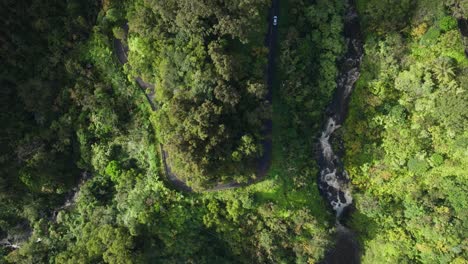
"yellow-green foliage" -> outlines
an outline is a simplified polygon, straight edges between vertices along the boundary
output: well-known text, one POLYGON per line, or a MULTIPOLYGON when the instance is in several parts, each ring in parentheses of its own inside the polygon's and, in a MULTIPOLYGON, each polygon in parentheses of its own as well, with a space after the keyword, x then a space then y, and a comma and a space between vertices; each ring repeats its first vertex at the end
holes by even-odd
MULTIPOLYGON (((346 164, 356 188, 354 194, 358 211, 353 217, 353 226, 360 232, 364 250, 363 263, 459 263, 467 260, 466 230, 468 201, 465 194, 468 188, 468 132, 468 78, 468 60, 464 54, 464 48, 454 19, 440 10, 445 10, 442 1, 415 1, 416 10, 407 10, 415 15, 410 16, 402 31, 395 31, 390 27, 385 32, 379 31, 379 23, 365 27, 366 39, 366 53, 362 68, 362 74, 352 99, 350 115, 344 128, 347 152, 346 164)), ((372 8, 363 4, 360 9, 365 21, 372 19, 369 13, 372 8)))

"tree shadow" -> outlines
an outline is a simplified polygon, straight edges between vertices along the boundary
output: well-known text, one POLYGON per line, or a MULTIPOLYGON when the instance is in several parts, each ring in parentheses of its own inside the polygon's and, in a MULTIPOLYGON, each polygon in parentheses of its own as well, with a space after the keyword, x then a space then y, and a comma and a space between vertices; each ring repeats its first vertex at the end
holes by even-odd
POLYGON ((325 264, 357 264, 361 263, 361 259, 365 252, 364 241, 371 240, 376 236, 378 229, 378 225, 374 220, 359 211, 353 205, 347 208, 346 208, 341 217, 337 223, 335 235, 335 243, 333 247, 329 249, 320 263, 325 264))

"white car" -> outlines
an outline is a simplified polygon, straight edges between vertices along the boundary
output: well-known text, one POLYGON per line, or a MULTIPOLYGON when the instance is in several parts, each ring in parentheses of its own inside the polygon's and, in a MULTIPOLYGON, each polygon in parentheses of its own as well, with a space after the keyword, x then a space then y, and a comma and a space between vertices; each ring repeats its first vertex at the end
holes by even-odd
POLYGON ((274 16, 273 19, 273 25, 276 26, 277 26, 278 21, 278 17, 276 16, 274 16))

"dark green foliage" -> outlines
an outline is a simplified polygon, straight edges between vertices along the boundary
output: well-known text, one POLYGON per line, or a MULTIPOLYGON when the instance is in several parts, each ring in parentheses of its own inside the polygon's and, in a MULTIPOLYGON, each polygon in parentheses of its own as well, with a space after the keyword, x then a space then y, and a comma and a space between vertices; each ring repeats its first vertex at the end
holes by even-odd
POLYGON ((403 0, 399 1, 385 0, 357 0, 362 22, 365 28, 373 31, 379 34, 384 34, 389 31, 400 30, 406 25, 410 18, 416 2, 415 0, 403 0))
MULTIPOLYGON (((314 144, 322 122, 322 113, 336 86, 337 62, 343 51, 342 23, 343 1, 312 1, 294 0, 281 2, 279 57, 273 97, 273 166, 264 181, 248 187, 209 193, 182 193, 169 189, 161 177, 159 144, 164 143, 174 170, 195 187, 231 180, 246 181, 253 175, 254 161, 262 152, 260 130, 272 112, 265 100, 267 92, 265 77, 267 50, 264 45, 268 1, 130 1, 104 0, 99 8, 96 1, 10 1, 0 3, 2 18, 0 82, 0 240, 8 235, 21 245, 20 249, 0 248, 0 262, 15 263, 312 263, 320 261, 331 240, 332 216, 325 211, 315 183, 314 144), (143 94, 131 81, 135 75, 156 84, 156 99, 161 107, 157 113, 151 111, 143 94), (130 47, 129 62, 123 69, 113 54, 113 36, 126 41, 130 47), (120 28, 127 18, 130 30, 128 34, 120 28), (81 180, 84 171, 93 177, 81 180)), ((466 263, 467 181, 467 62, 454 17, 467 13, 465 1, 410 0, 406 1, 385 1, 363 0, 358 2, 366 37, 366 54, 346 125, 342 130, 347 150, 346 167, 352 179, 357 210, 350 223, 361 236, 364 249, 363 263, 466 263)))
POLYGON ((289 127, 298 127, 300 132, 299 137, 314 139, 311 135, 319 131, 322 121, 322 111, 331 99, 332 93, 336 87, 335 79, 338 73, 336 63, 343 51, 343 39, 341 35, 343 24, 341 14, 343 7, 340 1, 318 1, 313 5, 303 1, 293 1, 288 4, 290 13, 288 17, 290 21, 281 44, 281 54, 279 63, 282 74, 281 86, 277 89, 290 108, 289 127))
POLYGON ((195 188, 227 180, 245 181, 254 174, 255 160, 263 153, 260 144, 263 121, 268 118, 269 107, 264 97, 267 89, 265 82, 267 50, 263 43, 266 35, 266 13, 269 2, 261 0, 242 3, 238 1, 223 2, 187 1, 136 1, 131 4, 128 16, 130 29, 129 40, 129 61, 136 76, 140 75, 146 80, 156 84, 157 98, 161 105, 158 115, 158 135, 169 155, 169 161, 172 171, 195 188), (245 137, 251 141, 249 151, 242 151, 245 137))

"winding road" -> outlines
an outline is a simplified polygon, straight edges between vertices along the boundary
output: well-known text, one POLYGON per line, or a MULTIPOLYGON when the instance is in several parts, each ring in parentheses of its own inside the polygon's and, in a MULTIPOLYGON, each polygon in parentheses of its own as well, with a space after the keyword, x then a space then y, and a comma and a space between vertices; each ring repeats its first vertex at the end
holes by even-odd
MULTIPOLYGON (((258 159, 257 166, 257 177, 248 181, 247 183, 239 183, 235 182, 225 183, 219 183, 212 188, 203 190, 205 192, 210 192, 242 187, 261 181, 266 175, 271 164, 272 152, 272 120, 270 119, 264 122, 264 128, 262 132, 264 139, 262 142, 263 150, 263 155, 258 159)), ((278 33, 278 26, 273 24, 273 17, 279 17, 279 0, 272 0, 272 4, 269 11, 269 21, 268 32, 265 40, 265 44, 269 49, 266 79, 268 91, 265 99, 271 104, 272 102, 272 91, 274 79, 275 67, 276 45, 278 33)), ((176 189, 188 192, 193 192, 194 190, 172 172, 171 168, 168 163, 168 154, 164 149, 162 144, 159 145, 165 172, 167 178, 176 189)), ((157 105, 154 100, 155 89, 155 85, 146 82, 138 75, 135 80, 144 93, 153 111, 158 109, 157 105)), ((115 37, 113 42, 116 55, 119 61, 122 65, 128 63, 128 54, 129 48, 120 40, 115 37)), ((122 28, 123 28, 127 35, 129 28, 127 22, 122 28)))

